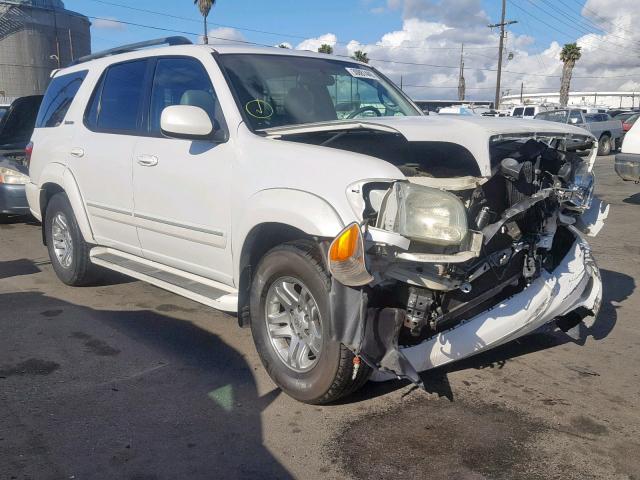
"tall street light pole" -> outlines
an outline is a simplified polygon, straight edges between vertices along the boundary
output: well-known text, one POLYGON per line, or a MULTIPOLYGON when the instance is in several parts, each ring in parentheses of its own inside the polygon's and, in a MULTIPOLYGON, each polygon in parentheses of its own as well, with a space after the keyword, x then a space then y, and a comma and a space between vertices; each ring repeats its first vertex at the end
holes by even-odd
POLYGON ((499 52, 496 87, 494 106, 494 109, 499 109, 500 101, 500 95, 502 66, 505 32, 505 26, 517 23, 515 20, 505 21, 506 9, 506 0, 502 0, 501 23, 487 25, 490 28, 500 27, 499 52))

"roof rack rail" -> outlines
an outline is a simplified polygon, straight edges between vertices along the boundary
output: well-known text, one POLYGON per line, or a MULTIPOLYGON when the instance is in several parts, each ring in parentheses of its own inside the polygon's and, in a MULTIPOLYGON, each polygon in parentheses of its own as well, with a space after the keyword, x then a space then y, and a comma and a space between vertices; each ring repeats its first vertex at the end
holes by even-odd
POLYGON ((188 39, 182 36, 171 36, 152 40, 125 45, 102 51, 81 57, 74 61, 71 65, 74 65, 109 56, 124 53, 131 52, 154 46, 165 45, 173 46, 178 45, 192 45, 193 43, 188 39))

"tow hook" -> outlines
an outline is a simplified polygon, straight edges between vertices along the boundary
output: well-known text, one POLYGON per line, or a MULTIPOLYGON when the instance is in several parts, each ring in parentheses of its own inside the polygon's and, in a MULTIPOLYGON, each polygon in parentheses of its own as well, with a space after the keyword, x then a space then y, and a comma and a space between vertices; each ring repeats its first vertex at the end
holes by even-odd
POLYGON ((361 358, 357 355, 353 357, 353 363, 352 380, 355 380, 357 376, 360 366, 361 362, 361 358))

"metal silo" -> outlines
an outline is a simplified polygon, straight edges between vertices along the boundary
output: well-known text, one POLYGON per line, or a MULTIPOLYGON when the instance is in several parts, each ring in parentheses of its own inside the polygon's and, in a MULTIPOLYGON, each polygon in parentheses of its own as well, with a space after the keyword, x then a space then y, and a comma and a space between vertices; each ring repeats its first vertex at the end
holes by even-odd
POLYGON ((51 71, 56 68, 68 65, 73 59, 90 53, 90 23, 87 17, 65 9, 62 0, 0 0, 0 103, 20 96, 42 94, 48 84, 51 71))

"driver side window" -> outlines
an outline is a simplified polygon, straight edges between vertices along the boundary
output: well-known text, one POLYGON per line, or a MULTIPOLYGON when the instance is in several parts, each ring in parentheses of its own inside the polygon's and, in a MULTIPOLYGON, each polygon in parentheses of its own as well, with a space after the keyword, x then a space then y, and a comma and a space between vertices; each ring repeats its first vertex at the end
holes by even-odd
POLYGON ((582 122, 582 115, 580 111, 574 110, 570 112, 570 123, 581 124, 582 122))
POLYGON ((200 107, 208 114, 216 130, 220 130, 221 126, 224 122, 218 100, 206 70, 197 60, 190 58, 159 58, 155 70, 151 99, 149 118, 149 131, 156 134, 160 134, 160 121, 162 112, 166 107, 176 105, 188 105, 200 107))

